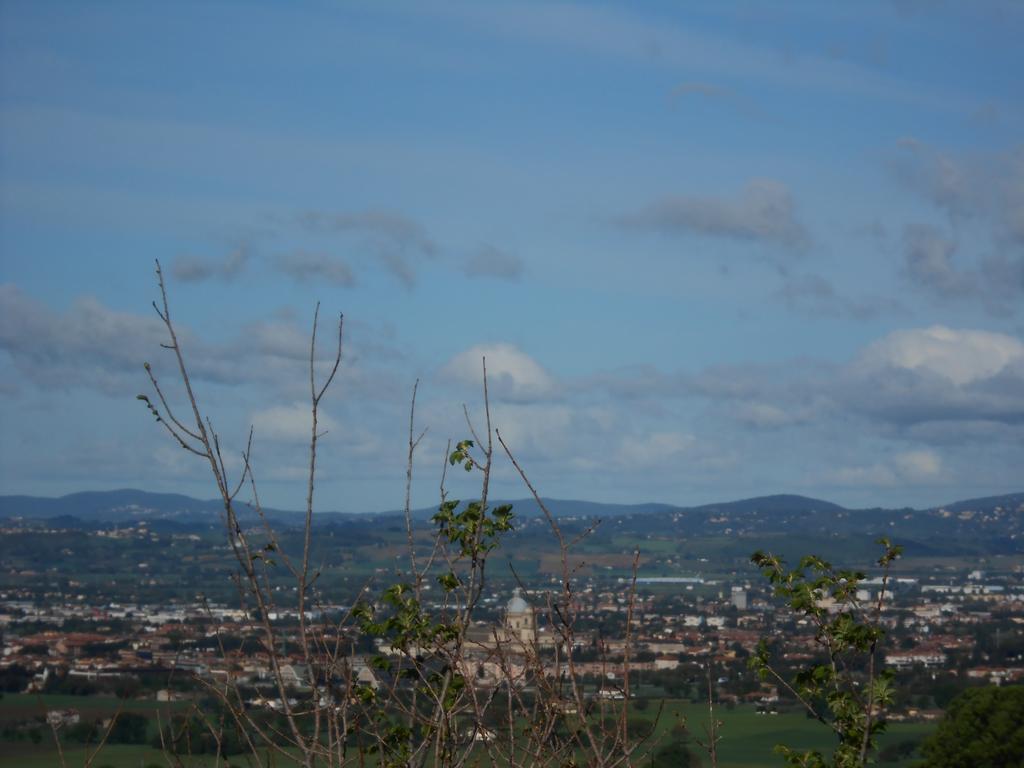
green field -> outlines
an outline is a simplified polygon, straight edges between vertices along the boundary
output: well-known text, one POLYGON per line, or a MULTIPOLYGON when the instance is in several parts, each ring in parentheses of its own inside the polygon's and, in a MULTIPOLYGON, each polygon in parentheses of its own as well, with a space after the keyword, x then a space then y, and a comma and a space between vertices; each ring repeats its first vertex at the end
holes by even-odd
POLYGON ((154 712, 187 706, 185 702, 166 703, 153 700, 130 700, 124 701, 112 696, 83 696, 56 694, 4 694, 0 701, 0 722, 12 719, 43 715, 48 711, 66 709, 75 709, 84 717, 108 716, 119 710, 149 714, 154 712))
MULTIPOLYGON (((723 708, 716 709, 716 716, 722 723, 718 748, 719 765, 731 768, 757 768, 782 765, 782 759, 772 751, 776 744, 783 743, 796 749, 820 749, 828 755, 835 744, 835 739, 825 726, 806 717, 803 713, 785 712, 776 715, 758 714, 753 705, 744 705, 731 710, 723 708)), ((689 747, 697 753, 701 748, 694 742, 695 738, 706 741, 705 726, 708 721, 707 705, 668 700, 661 711, 657 729, 654 734, 655 748, 667 741, 674 726, 683 719, 691 735, 689 747)), ((894 723, 880 740, 880 748, 910 739, 919 739, 931 733, 934 728, 932 724, 914 723, 894 723)), ((653 718, 658 714, 658 705, 654 701, 643 715, 653 718)), ((899 766, 903 763, 882 763, 881 765, 899 766)))
MULTIPOLYGON (((800 713, 786 712, 775 715, 757 714, 754 706, 744 705, 733 709, 719 708, 715 713, 722 723, 718 748, 719 764, 731 768, 764 768, 782 765, 782 759, 773 752, 775 744, 784 743, 795 748, 815 748, 828 752, 834 744, 834 739, 825 727, 800 713)), ((690 732, 690 750, 700 752, 694 739, 704 739, 708 714, 706 705, 668 699, 663 705, 653 700, 644 711, 635 711, 632 716, 653 722, 657 716, 657 725, 645 747, 656 750, 671 739, 673 728, 683 721, 690 732)), ((0 721, 30 717, 50 709, 75 708, 86 718, 113 714, 119 706, 117 699, 97 697, 6 695, 0 702, 0 721)), ((60 765, 48 730, 39 746, 26 741, 0 743, 0 768, 40 768, 60 765)), ((93 768, 136 768, 168 764, 159 751, 146 746, 111 745, 105 747, 92 764, 93 768)), ((934 729, 934 725, 919 723, 898 723, 890 726, 890 730, 880 739, 880 747, 926 736, 934 729)), ((76 745, 65 750, 67 768, 82 768, 90 752, 76 745)), ((166 711, 168 705, 144 700, 126 703, 125 710, 151 714, 156 710, 166 711)), ((212 757, 194 758, 184 765, 199 768, 215 765, 212 757)), ((227 762, 235 766, 256 765, 244 756, 235 756, 227 762)), ((879 765, 900 768, 911 765, 914 761, 879 763, 879 765)))
MULTIPOLYGON (((112 745, 103 748, 99 755, 93 760, 91 768, 146 768, 152 765, 166 766, 166 762, 159 750, 155 750, 144 746, 112 745)), ((13 768, 59 768, 60 763, 52 742, 44 742, 38 746, 22 743, 0 743, 3 752, 0 758, 0 765, 13 768)), ((79 747, 65 749, 65 760, 68 768, 82 768, 91 752, 79 747)), ((196 768, 203 764, 196 762, 196 768)))

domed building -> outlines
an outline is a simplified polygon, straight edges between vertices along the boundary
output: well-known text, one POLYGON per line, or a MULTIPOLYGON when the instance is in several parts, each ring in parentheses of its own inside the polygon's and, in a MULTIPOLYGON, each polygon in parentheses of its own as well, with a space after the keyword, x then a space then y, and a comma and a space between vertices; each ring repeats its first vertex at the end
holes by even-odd
POLYGON ((528 648, 537 644, 537 625, 535 612, 522 596, 522 588, 516 587, 512 597, 508 602, 506 606, 504 625, 508 640, 528 648))
POLYGON ((537 618, 533 607, 525 600, 521 589, 516 588, 506 605, 500 623, 484 622, 476 623, 468 629, 465 661, 467 668, 465 673, 476 685, 487 687, 506 680, 518 686, 525 682, 525 676, 536 663, 538 648, 537 618))

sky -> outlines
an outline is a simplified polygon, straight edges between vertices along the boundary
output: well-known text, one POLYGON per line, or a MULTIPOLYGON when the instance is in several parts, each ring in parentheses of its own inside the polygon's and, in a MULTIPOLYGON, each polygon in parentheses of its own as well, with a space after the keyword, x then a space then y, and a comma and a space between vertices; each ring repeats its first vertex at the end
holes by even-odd
MULTIPOLYGON (((4 2, 0 20, 0 493, 50 496, 126 487, 216 497, 208 465, 178 447, 135 397, 152 393, 143 365, 149 361, 177 411, 186 405, 158 315, 155 260, 163 266, 172 315, 201 407, 219 436, 233 479, 252 426, 254 474, 262 503, 293 510, 303 507, 308 463, 310 330, 320 302, 317 378, 330 366, 338 313, 344 313, 343 367, 322 404, 316 509, 358 512, 399 509, 404 501, 411 393, 417 380, 413 504, 436 504, 447 443, 484 431, 481 362, 486 357, 492 421, 543 496, 688 505, 775 493, 803 493, 851 506, 925 506, 1024 489, 1024 7, 1010 2, 597 3, 359 2, 4 2)), ((495 462, 491 495, 518 499, 528 493, 507 460, 495 462)), ((447 478, 453 498, 478 494, 473 476, 447 478)))

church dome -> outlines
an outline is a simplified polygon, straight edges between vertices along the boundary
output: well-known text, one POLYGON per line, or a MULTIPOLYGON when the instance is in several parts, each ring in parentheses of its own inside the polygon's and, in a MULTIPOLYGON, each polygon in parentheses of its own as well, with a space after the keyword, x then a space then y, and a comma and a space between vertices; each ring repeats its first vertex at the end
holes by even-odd
POLYGON ((514 591, 514 595, 508 602, 506 608, 508 614, 520 614, 527 613, 531 610, 528 604, 521 595, 521 590, 518 586, 514 591))

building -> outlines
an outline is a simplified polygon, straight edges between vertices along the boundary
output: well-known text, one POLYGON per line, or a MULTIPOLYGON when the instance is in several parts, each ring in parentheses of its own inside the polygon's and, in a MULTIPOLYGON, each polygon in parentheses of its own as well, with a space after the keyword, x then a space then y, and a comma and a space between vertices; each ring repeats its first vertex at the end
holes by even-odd
POLYGON ((731 600, 732 604, 737 610, 744 611, 748 609, 748 600, 747 591, 742 587, 732 587, 731 594, 731 600))
POLYGON ((512 597, 507 603, 504 620, 504 629, 507 640, 513 643, 517 643, 526 648, 536 645, 537 639, 537 625, 535 612, 522 596, 522 590, 517 586, 512 597))

